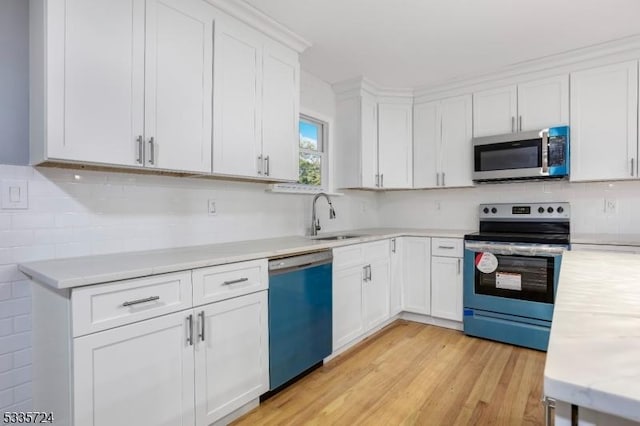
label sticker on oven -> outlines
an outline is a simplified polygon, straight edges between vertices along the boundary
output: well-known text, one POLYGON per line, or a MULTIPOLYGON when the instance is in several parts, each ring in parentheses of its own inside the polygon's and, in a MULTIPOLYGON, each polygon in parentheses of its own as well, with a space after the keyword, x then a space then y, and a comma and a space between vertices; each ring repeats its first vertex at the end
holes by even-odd
POLYGON ((494 254, 486 252, 476 254, 475 262, 477 269, 483 273, 487 274, 495 272, 498 266, 498 259, 494 254))
POLYGON ((496 288, 504 289, 522 291, 521 282, 521 274, 516 273, 498 272, 496 275, 496 288))

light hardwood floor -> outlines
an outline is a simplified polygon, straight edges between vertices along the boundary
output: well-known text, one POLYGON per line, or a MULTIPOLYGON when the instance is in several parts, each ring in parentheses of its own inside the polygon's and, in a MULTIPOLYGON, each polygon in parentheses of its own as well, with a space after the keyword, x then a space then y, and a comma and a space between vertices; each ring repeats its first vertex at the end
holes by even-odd
POLYGON ((540 404, 545 353, 466 336, 462 332, 405 321, 397 321, 271 398, 237 421, 233 425, 513 425, 543 425, 543 410, 540 404))

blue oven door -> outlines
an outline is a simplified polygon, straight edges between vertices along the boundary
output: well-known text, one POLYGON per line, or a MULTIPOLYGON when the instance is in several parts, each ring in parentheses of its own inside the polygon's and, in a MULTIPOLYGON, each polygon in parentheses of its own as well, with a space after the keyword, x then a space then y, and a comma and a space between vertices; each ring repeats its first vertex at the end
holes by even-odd
POLYGON ((465 245, 464 266, 464 331, 468 334, 542 350, 546 350, 563 250, 565 246, 499 243, 467 241, 465 245))

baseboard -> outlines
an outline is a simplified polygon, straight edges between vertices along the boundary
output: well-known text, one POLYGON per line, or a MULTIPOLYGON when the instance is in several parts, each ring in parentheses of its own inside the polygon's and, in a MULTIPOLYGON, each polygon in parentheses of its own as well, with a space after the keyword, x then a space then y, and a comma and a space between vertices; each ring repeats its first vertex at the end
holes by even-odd
POLYGON ((383 328, 390 324, 399 319, 401 314, 396 314, 387 320, 378 325, 367 332, 365 334, 361 335, 337 349, 329 356, 323 360, 325 363, 333 359, 339 355, 343 353, 368 337, 378 332, 383 328))
POLYGON ((211 424, 210 426, 226 426, 259 406, 260 402, 259 398, 256 398, 219 420, 211 424))
POLYGON ((421 323, 431 325, 462 331, 463 329, 463 323, 461 322, 445 319, 438 318, 426 315, 407 312, 403 312, 399 314, 400 319, 421 323))

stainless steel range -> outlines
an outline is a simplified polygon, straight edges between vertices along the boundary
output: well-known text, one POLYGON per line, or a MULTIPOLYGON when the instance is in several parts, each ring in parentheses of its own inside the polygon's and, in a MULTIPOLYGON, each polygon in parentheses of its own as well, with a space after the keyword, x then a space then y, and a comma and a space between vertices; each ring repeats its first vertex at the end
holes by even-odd
POLYGON ((464 334, 476 336, 546 351, 548 342, 562 254, 570 245, 570 205, 566 203, 522 203, 518 204, 480 204, 480 219, 479 232, 465 236, 464 268, 464 334))

